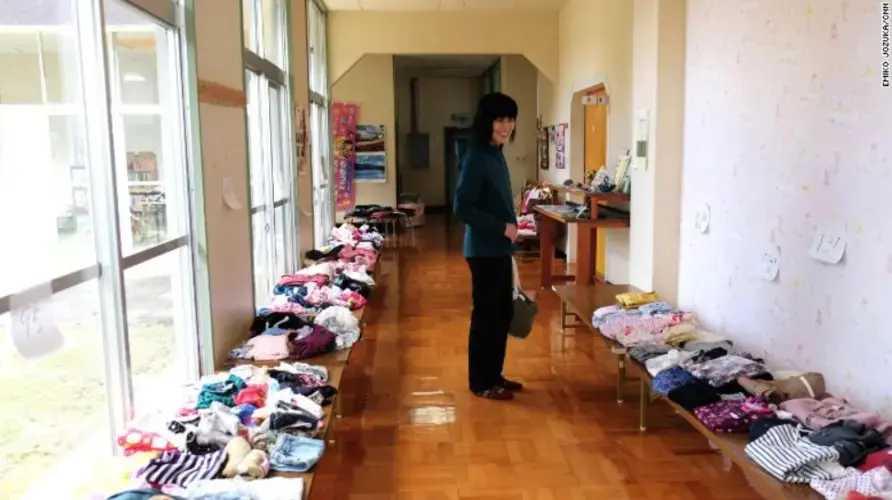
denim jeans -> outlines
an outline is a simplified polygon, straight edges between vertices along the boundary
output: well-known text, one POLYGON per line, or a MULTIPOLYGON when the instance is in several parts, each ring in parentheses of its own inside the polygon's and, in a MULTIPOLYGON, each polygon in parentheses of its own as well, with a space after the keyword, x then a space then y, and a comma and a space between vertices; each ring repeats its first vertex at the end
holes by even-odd
POLYGON ((286 434, 280 434, 270 454, 270 464, 272 469, 279 471, 306 472, 313 468, 324 451, 324 441, 286 434))

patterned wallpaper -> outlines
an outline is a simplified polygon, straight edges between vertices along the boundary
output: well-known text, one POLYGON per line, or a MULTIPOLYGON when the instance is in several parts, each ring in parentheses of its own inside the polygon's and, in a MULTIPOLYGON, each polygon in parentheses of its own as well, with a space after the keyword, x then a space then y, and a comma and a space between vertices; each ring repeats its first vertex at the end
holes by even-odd
POLYGON ((881 0, 688 0, 685 147, 679 305, 699 312, 705 327, 729 336, 746 348, 765 355, 772 367, 822 371, 833 393, 847 397, 855 404, 892 415, 892 260, 892 87, 882 87, 881 0), (828 266, 809 257, 808 252, 817 226, 836 226, 845 229, 848 245, 842 262, 828 266), (780 272, 775 282, 759 279, 757 262, 763 248, 770 243, 780 246, 780 272), (703 204, 710 205, 711 222, 705 235, 694 230, 695 211, 703 204))

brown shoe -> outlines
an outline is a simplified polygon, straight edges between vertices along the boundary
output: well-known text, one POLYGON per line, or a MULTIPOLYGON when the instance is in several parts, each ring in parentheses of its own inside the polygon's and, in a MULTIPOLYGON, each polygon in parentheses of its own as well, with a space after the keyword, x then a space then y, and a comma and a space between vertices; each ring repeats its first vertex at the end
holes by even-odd
POLYGON ((524 387, 521 383, 502 378, 501 382, 499 382, 498 386, 509 391, 514 392, 518 392, 522 391, 524 387))
POLYGON ((514 397, 512 392, 500 386, 496 386, 492 388, 482 391, 473 391, 474 395, 481 398, 496 400, 510 400, 514 397))

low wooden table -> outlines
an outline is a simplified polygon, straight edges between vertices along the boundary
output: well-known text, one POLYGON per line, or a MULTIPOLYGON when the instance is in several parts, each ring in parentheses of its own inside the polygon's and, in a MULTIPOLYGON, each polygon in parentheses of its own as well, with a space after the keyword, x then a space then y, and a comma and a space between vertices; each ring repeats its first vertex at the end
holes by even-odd
POLYGON ((554 286, 553 290, 561 300, 561 328, 577 328, 585 326, 608 346, 617 357, 617 403, 623 403, 623 383, 629 380, 626 375, 630 369, 636 373, 640 382, 640 390, 639 427, 642 432, 647 430, 647 408, 653 400, 662 399, 679 415, 715 446, 728 459, 744 471, 760 494, 769 499, 789 499, 820 500, 822 496, 807 486, 784 483, 775 479, 747 457, 745 447, 749 441, 748 436, 740 434, 715 434, 707 428, 690 412, 663 396, 652 392, 651 387, 652 377, 643 365, 626 356, 626 348, 617 342, 602 335, 598 329, 593 326, 591 321, 594 311, 598 308, 615 304, 617 294, 628 292, 640 292, 640 290, 627 285, 570 285, 554 286), (577 324, 568 324, 566 320, 567 316, 577 316, 581 321, 577 324))
MULTIPOLYGON (((554 286, 553 290, 561 300, 561 331, 564 332, 568 328, 577 328, 584 327, 593 329, 591 322, 595 310, 616 303, 616 295, 621 293, 639 291, 637 288, 627 285, 618 285, 599 284, 591 286, 569 285, 554 286), (576 316, 580 323, 569 324, 566 318, 576 316)), ((623 387, 626 380, 626 349, 620 344, 602 335, 595 330, 596 336, 604 341, 616 358, 617 364, 616 397, 618 403, 624 403, 624 394, 623 387)))
POLYGON ((628 218, 612 217, 600 217, 583 219, 575 217, 572 213, 566 211, 559 205, 539 205, 533 208, 540 215, 539 224, 541 262, 540 269, 540 284, 542 288, 551 287, 555 281, 574 281, 579 285, 586 285, 594 282, 595 266, 595 251, 597 247, 597 230, 601 228, 628 228, 630 223, 628 218), (554 246, 554 239, 557 224, 572 225, 577 227, 576 255, 577 263, 576 275, 553 275, 554 246))

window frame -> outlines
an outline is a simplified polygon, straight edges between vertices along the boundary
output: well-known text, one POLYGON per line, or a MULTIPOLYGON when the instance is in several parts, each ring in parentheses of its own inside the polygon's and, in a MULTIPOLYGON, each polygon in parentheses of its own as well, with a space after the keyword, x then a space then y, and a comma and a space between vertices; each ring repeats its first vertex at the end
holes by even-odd
MULTIPOLYGON (((253 34, 252 44, 243 43, 243 60, 246 95, 252 95, 248 88, 250 83, 249 72, 258 77, 257 103, 248 102, 246 109, 246 118, 250 107, 255 105, 259 115, 262 134, 258 142, 267 147, 259 154, 249 151, 248 178, 250 187, 255 175, 254 168, 262 168, 264 177, 264 185, 261 190, 265 203, 256 204, 253 185, 249 190, 249 200, 252 241, 252 269, 255 286, 253 293, 255 306, 259 304, 256 250, 257 238, 262 237, 267 243, 263 249, 266 270, 275 273, 277 265, 281 263, 286 272, 294 272, 298 263, 299 236, 298 197, 296 182, 296 162, 294 145, 290 139, 294 134, 294 124, 292 86, 289 77, 290 65, 290 45, 287 41, 289 4, 283 0, 275 0, 277 12, 274 18, 278 25, 275 57, 282 59, 282 65, 262 55, 265 50, 263 0, 243 0, 243 33, 249 32, 253 34), (277 260, 277 245, 275 239, 277 235, 276 209, 286 206, 283 231, 285 239, 284 254, 277 260), (272 159, 273 149, 277 144, 279 149, 276 161, 282 162, 284 196, 277 197, 274 189, 276 169, 272 159), (265 214, 264 235, 257 234, 254 227, 254 216, 261 213, 265 214), (277 90, 278 102, 273 104, 269 95, 272 88, 277 90), (250 5, 252 13, 249 18, 245 17, 245 5, 250 5), (272 122, 274 114, 278 123, 274 128, 272 122), (258 160, 261 165, 254 165, 258 160)), ((251 131, 247 130, 247 143, 252 144, 251 131)))
POLYGON ((328 78, 328 57, 327 8, 318 0, 307 0, 308 72, 309 106, 308 118, 310 125, 310 164, 312 173, 314 218, 314 240, 317 247, 323 245, 329 237, 334 226, 335 215, 334 204, 335 199, 334 164, 333 160, 330 88, 328 78), (316 108, 321 124, 313 123, 313 108, 316 108))
MULTIPOLYGON (((83 128, 84 159, 89 165, 88 180, 95 262, 0 296, 0 315, 10 312, 13 301, 37 289, 50 290, 54 295, 96 279, 99 292, 101 341, 109 427, 108 444, 112 453, 120 453, 116 438, 134 418, 133 374, 129 346, 130 337, 124 271, 161 256, 179 251, 184 271, 177 279, 184 302, 174 305, 176 315, 182 314, 184 330, 192 333, 177 339, 176 353, 185 363, 183 377, 193 381, 206 370, 200 338, 207 332, 200 330, 197 318, 208 303, 205 289, 199 294, 196 283, 201 281, 195 271, 199 266, 196 228, 203 223, 203 213, 195 207, 203 202, 195 198, 194 182, 200 165, 192 151, 194 143, 189 112, 198 97, 188 89, 193 85, 189 68, 185 5, 177 0, 69 0, 73 19, 64 26, 75 33, 78 49, 72 61, 77 61, 81 98, 79 102, 48 103, 42 50, 38 52, 41 70, 41 104, 9 105, 39 107, 51 115, 74 116, 83 128), (121 136, 115 132, 114 114, 156 114, 167 119, 164 124, 174 126, 171 162, 180 204, 176 207, 182 214, 180 232, 153 245, 126 255, 122 253, 122 233, 121 218, 122 197, 116 154, 125 151, 121 136), (113 1, 134 8, 154 22, 165 36, 158 48, 166 51, 168 75, 158 75, 160 94, 162 86, 174 90, 168 103, 159 101, 157 105, 125 105, 115 100, 115 86, 120 84, 114 65, 108 33, 118 28, 107 24, 107 6, 113 1)), ((37 26, 37 41, 42 46, 44 27, 51 31, 58 28, 37 26)))

